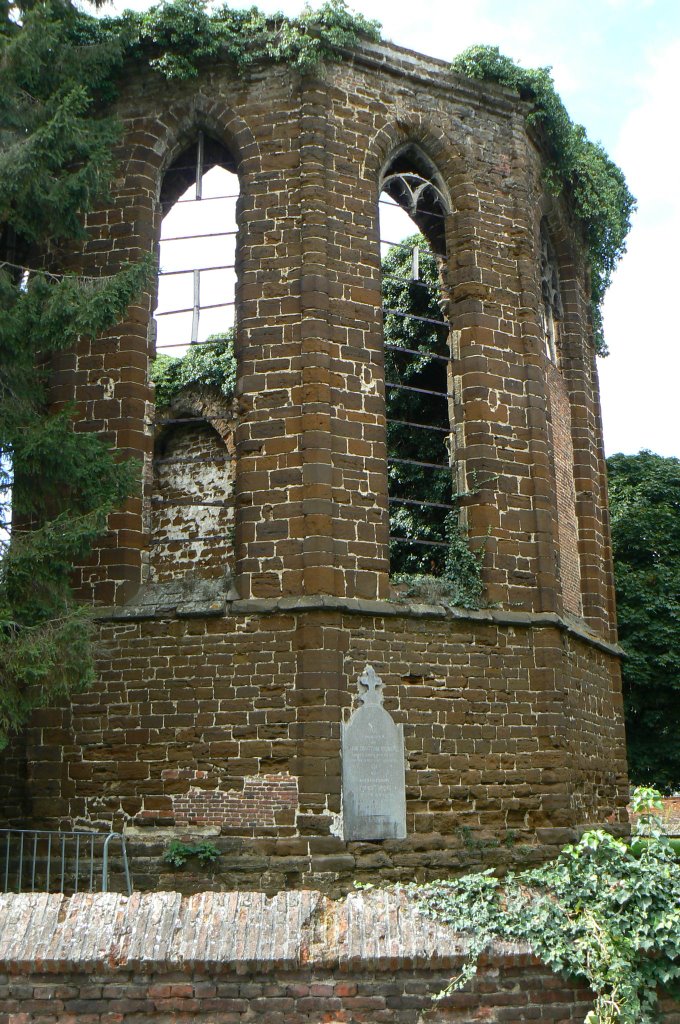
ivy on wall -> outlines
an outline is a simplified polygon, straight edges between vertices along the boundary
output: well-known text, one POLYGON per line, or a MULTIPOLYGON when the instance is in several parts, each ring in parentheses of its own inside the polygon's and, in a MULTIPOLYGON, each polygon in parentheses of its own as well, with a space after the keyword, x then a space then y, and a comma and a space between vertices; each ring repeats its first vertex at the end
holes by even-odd
POLYGON ((628 188, 622 170, 614 164, 600 145, 589 140, 583 127, 573 122, 555 89, 549 68, 525 69, 501 53, 497 47, 478 45, 466 49, 452 63, 452 70, 471 78, 494 82, 509 87, 531 105, 526 122, 536 129, 546 142, 549 158, 545 173, 546 187, 554 194, 567 193, 582 227, 591 265, 591 301, 595 346, 600 355, 607 355, 602 323, 601 306, 613 272, 625 250, 625 240, 630 228, 630 218, 635 209, 635 200, 628 188))
POLYGON ((596 998, 584 1024, 650 1024, 658 1019, 657 1004, 660 987, 676 994, 680 987, 680 866, 675 849, 664 833, 658 813, 661 806, 658 791, 642 788, 633 794, 633 809, 640 813, 632 843, 627 843, 602 830, 586 832, 577 844, 566 846, 555 860, 541 867, 497 879, 492 870, 448 880, 406 887, 424 912, 469 936, 469 955, 460 975, 453 979, 447 992, 463 988, 476 972, 478 958, 494 939, 527 943, 534 954, 555 971, 587 983, 596 998))

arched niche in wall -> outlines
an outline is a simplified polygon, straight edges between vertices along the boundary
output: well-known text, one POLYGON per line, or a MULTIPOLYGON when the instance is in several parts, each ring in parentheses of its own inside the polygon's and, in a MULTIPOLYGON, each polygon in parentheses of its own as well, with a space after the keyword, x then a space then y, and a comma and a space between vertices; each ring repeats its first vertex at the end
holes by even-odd
POLYGON ((390 512, 390 561, 392 574, 439 576, 445 573, 451 518, 456 517, 450 437, 453 405, 450 339, 444 271, 447 257, 446 221, 451 209, 446 187, 435 165, 419 146, 409 142, 394 152, 384 166, 380 180, 380 216, 388 456, 388 496, 390 512))
POLYGON ((190 576, 199 579, 216 579, 230 576, 233 570, 234 488, 234 456, 233 433, 235 414, 232 407, 225 408, 219 393, 193 392, 187 389, 168 406, 168 423, 159 428, 154 446, 153 477, 150 523, 151 531, 150 578, 151 583, 161 583, 190 576))

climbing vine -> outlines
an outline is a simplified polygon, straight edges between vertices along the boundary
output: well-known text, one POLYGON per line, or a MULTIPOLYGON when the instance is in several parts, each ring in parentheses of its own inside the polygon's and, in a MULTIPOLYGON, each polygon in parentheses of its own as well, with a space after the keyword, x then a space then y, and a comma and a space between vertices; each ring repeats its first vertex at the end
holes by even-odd
POLYGON ((447 991, 460 989, 475 975, 478 958, 494 939, 522 941, 530 946, 534 954, 553 970, 587 983, 595 996, 595 1005, 586 1018, 586 1024, 650 1024, 657 1019, 656 1008, 659 987, 675 992, 680 985, 680 865, 658 817, 659 795, 654 789, 638 789, 633 796, 633 809, 641 812, 631 844, 600 830, 585 833, 577 844, 565 847, 554 861, 539 868, 496 879, 491 870, 451 880, 406 887, 425 913, 469 935, 469 957, 447 991))
POLYGON ((113 38, 121 44, 125 57, 144 60, 168 79, 186 79, 196 75, 201 64, 210 59, 227 59, 242 74, 258 62, 285 63, 302 73, 312 73, 322 61, 340 59, 344 50, 354 48, 362 39, 375 40, 380 38, 379 24, 349 10, 344 0, 326 0, 317 11, 306 6, 298 18, 289 19, 280 14, 268 16, 254 6, 246 9, 233 9, 225 5, 208 12, 205 0, 174 0, 174 2, 157 4, 144 13, 127 11, 120 17, 94 19, 84 16, 80 30, 84 39, 91 42, 113 38))
POLYGON ((602 355, 607 354, 602 325, 601 306, 613 272, 625 250, 625 240, 630 228, 630 218, 635 209, 635 200, 628 188, 622 171, 608 156, 602 146, 589 140, 583 127, 573 122, 555 89, 549 68, 525 69, 501 53, 497 47, 478 45, 467 49, 453 61, 452 70, 474 79, 496 82, 515 90, 520 97, 532 105, 526 121, 541 132, 547 143, 551 158, 545 173, 546 185, 553 194, 569 192, 575 212, 582 224, 591 263, 591 297, 594 335, 597 351, 602 355))

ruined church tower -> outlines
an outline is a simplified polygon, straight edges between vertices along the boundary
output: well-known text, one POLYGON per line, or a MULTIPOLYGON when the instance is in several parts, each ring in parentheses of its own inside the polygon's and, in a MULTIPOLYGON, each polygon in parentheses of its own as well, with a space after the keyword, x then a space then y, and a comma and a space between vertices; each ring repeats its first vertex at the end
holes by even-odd
MULTIPOLYGON (((23 743, 24 780, 8 804, 10 821, 125 832, 138 887, 347 890, 355 880, 428 878, 477 865, 532 863, 553 854, 585 826, 626 827, 626 762, 599 400, 583 243, 568 201, 546 193, 542 143, 527 130, 524 104, 507 90, 457 76, 443 63, 388 44, 367 44, 312 78, 280 66, 265 66, 242 79, 221 62, 172 87, 146 70, 130 74, 116 107, 125 129, 110 206, 90 216, 82 272, 102 275, 159 247, 164 216, 214 167, 234 182, 234 224, 224 229, 223 265, 233 270, 234 298, 209 298, 197 232, 186 300, 179 295, 181 273, 161 258, 161 277, 114 331, 54 360, 52 399, 76 404, 84 429, 102 430, 121 453, 141 460, 143 489, 110 519, 110 530, 78 577, 79 593, 97 607, 99 680, 67 705, 37 710, 23 743), (439 376, 427 387, 403 368, 421 352, 382 327, 400 312, 385 307, 379 220, 380 196, 409 215, 427 243, 440 287, 431 356, 439 376), (153 318, 163 286, 186 318, 175 343, 201 342, 197 327, 210 307, 233 303, 235 391, 189 384, 162 406, 149 375, 160 337, 153 318), (394 562, 403 546, 429 548, 434 575, 447 536, 400 534, 395 510, 422 510, 428 501, 443 520, 452 514, 482 566, 483 600, 472 608, 394 582, 394 562), (347 817, 360 789, 378 792, 383 739, 363 762, 347 737, 368 704, 390 734, 390 775, 385 820, 373 834, 347 817), (215 866, 169 877, 160 855, 169 838, 208 837, 221 852, 215 866), (450 501, 426 499, 394 465, 447 473, 450 501), (404 457, 391 443, 398 436, 439 435, 440 466, 423 439, 404 457), (423 415, 398 416, 394 389, 415 395, 423 415)), ((416 287, 425 272, 414 257, 410 280, 416 287)))

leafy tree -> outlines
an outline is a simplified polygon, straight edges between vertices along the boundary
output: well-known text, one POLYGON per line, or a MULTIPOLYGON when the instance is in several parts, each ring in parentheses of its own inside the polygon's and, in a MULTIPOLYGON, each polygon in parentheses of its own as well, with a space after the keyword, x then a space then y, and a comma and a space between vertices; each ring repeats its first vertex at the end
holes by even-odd
MULTIPOLYGON (((446 543, 447 510, 442 508, 397 503, 420 498, 436 505, 450 505, 452 501, 452 472, 449 466, 448 433, 450 429, 447 394, 448 328, 437 325, 443 321, 437 260, 423 235, 417 234, 390 249, 384 259, 382 269, 384 316, 386 398, 387 411, 390 497, 397 499, 390 509, 390 532, 394 537, 446 543), (412 249, 415 245, 419 250, 419 280, 412 280, 412 249)), ((391 546, 391 564, 394 572, 418 574, 441 574, 445 563, 444 550, 395 541, 391 546)))
POLYGON ((39 254, 83 239, 82 215, 104 195, 113 169, 112 146, 118 133, 111 119, 92 117, 97 102, 107 94, 110 79, 121 59, 116 45, 76 46, 70 38, 79 15, 69 4, 51 0, 21 9, 3 6, 0 10, 0 198, 0 700, 0 747, 6 743, 8 733, 22 725, 32 707, 85 684, 93 677, 88 613, 75 604, 69 580, 73 564, 87 555, 96 537, 104 530, 108 514, 132 490, 135 473, 130 463, 116 464, 103 439, 73 429, 72 410, 50 411, 47 406, 47 376, 51 354, 74 346, 80 337, 99 334, 117 321, 139 289, 147 267, 126 267, 114 276, 97 282, 21 270, 22 264, 39 262, 39 254))
POLYGON ((388 250, 382 265, 384 328, 389 492, 393 500, 390 507, 391 571, 394 579, 431 598, 443 597, 453 603, 477 608, 483 597, 480 553, 472 551, 459 526, 457 510, 449 508, 457 503, 449 447, 450 420, 449 415, 449 333, 442 304, 439 262, 423 235, 417 234, 388 250), (412 280, 412 248, 419 248, 419 280, 412 280), (415 542, 434 541, 433 547, 415 542), (429 504, 417 504, 418 498, 429 504))
POLYGON ((654 783, 669 791, 680 788, 680 460, 642 451, 636 455, 617 454, 607 459, 618 617, 621 642, 628 656, 622 663, 630 777, 636 783, 654 783))

